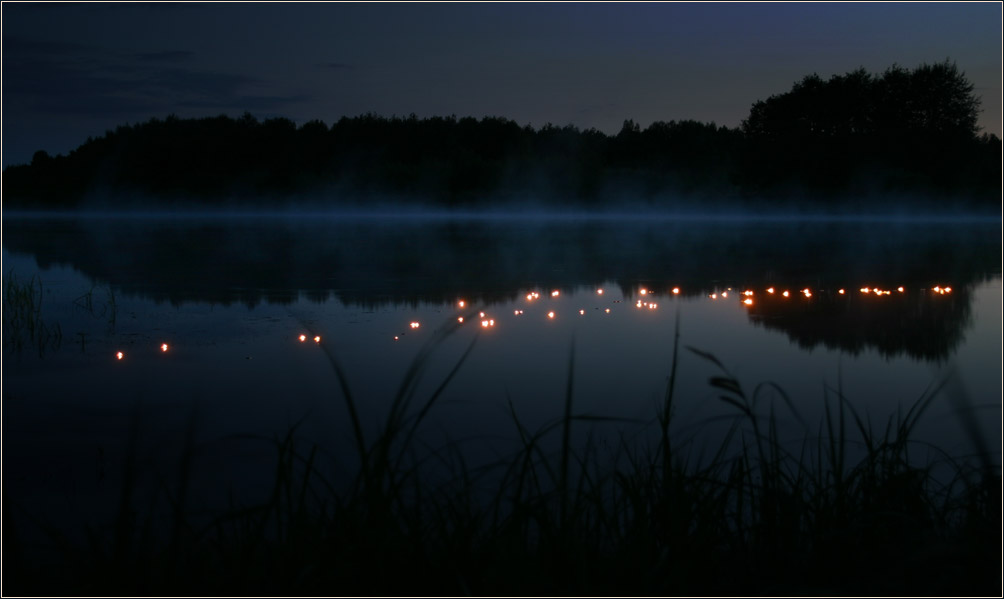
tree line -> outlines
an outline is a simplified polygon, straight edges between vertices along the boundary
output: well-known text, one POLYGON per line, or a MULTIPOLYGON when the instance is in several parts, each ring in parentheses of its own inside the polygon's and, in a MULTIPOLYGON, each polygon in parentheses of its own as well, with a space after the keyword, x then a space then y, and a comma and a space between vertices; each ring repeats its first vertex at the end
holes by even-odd
POLYGON ((7 167, 3 174, 3 204, 9 207, 66 208, 81 206, 91 194, 112 197, 121 205, 151 199, 210 206, 228 202, 266 202, 312 197, 325 203, 390 197, 455 207, 529 199, 597 207, 628 198, 657 204, 681 197, 724 198, 742 202, 794 199, 839 205, 849 198, 881 195, 963 199, 970 204, 996 205, 1000 194, 1001 141, 995 135, 978 135, 979 101, 964 74, 948 61, 907 70, 896 65, 877 75, 861 69, 825 80, 814 74, 805 77, 786 92, 755 102, 739 128, 687 120, 651 123, 646 129, 628 119, 617 134, 549 124, 536 128, 499 117, 386 117, 374 114, 340 118, 330 126, 316 119, 298 126, 288 118, 257 119, 249 114, 184 120, 175 116, 115 128, 62 156, 37 151, 30 164, 7 167))

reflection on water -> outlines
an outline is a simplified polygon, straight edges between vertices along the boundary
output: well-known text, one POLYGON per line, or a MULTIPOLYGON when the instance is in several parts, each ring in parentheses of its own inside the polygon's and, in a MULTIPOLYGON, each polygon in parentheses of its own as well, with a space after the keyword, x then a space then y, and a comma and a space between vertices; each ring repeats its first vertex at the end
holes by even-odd
MULTIPOLYGON (((256 449, 225 450, 222 439, 275 438, 293 428, 310 440, 333 445, 334 456, 351 437, 334 363, 341 365, 365 426, 379 426, 411 363, 447 330, 455 331, 428 361, 428 373, 415 387, 430 392, 465 358, 436 409, 445 437, 511 440, 523 428, 531 432, 560 418, 569 371, 570 340, 575 339, 575 413, 622 422, 649 423, 665 390, 679 314, 681 343, 713 354, 749 385, 774 381, 794 399, 807 422, 817 422, 824 387, 842 388, 864 417, 882 418, 919 396, 943 371, 957 366, 960 384, 985 423, 1000 421, 1000 240, 998 227, 916 228, 881 225, 696 225, 502 225, 483 222, 349 225, 292 221, 279 223, 4 221, 4 266, 24 281, 38 274, 46 285, 39 319, 60 327, 72 342, 44 352, 4 352, 4 445, 25 459, 5 466, 5 492, 59 514, 67 495, 94 492, 97 509, 115 509, 116 495, 90 478, 96 454, 109 461, 126 453, 136 405, 144 438, 152 448, 143 463, 151 472, 177 456, 194 421, 200 464, 206 463, 206 483, 246 484, 266 469, 256 449), (480 343, 468 357, 464 352, 474 338, 480 343), (40 471, 60 473, 39 482, 40 471)), ((730 413, 706 383, 718 371, 684 353, 676 381, 679 439, 699 447, 708 423, 721 423, 730 413)), ((954 456, 971 450, 954 426, 955 405, 932 408, 930 437, 954 456)), ((479 457, 488 462, 501 455, 492 447, 479 457)), ((1000 429, 987 425, 992 446, 1000 429)))

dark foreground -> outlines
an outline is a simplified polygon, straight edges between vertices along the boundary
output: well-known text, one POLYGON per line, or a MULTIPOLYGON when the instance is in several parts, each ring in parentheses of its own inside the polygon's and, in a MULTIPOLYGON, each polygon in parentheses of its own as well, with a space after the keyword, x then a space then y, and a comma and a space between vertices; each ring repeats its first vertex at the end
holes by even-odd
MULTIPOLYGON (((677 357, 673 357, 664 402, 652 423, 652 436, 588 441, 573 448, 570 430, 592 425, 575 411, 571 352, 564 413, 539 431, 526 430, 514 412, 511 419, 520 436, 519 449, 482 468, 466 464, 461 443, 428 450, 415 435, 440 396, 416 397, 411 384, 421 372, 425 355, 418 355, 377 438, 364 439, 353 396, 344 385, 331 393, 344 404, 354 428, 357 455, 338 464, 320 449, 297 442, 295 429, 275 443, 273 489, 263 497, 232 497, 228 509, 207 510, 193 501, 189 473, 198 453, 188 445, 178 457, 177 471, 163 473, 159 496, 149 503, 134 488, 139 466, 131 457, 125 461, 117 515, 106 526, 87 529, 84 542, 34 519, 4 496, 3 561, 5 595, 786 595, 1000 595, 1001 477, 981 438, 972 439, 976 452, 970 457, 945 456, 919 463, 911 430, 940 391, 936 386, 884 422, 863 421, 836 389, 827 391, 824 421, 808 427, 805 443, 794 450, 778 441, 775 411, 798 415, 782 391, 766 384, 749 393, 712 355, 690 351, 722 368, 710 384, 737 412, 731 432, 713 456, 670 438, 677 357), (778 400, 767 412, 763 399, 769 394, 778 400)), ((329 354, 332 369, 345 381, 340 364, 329 354)))

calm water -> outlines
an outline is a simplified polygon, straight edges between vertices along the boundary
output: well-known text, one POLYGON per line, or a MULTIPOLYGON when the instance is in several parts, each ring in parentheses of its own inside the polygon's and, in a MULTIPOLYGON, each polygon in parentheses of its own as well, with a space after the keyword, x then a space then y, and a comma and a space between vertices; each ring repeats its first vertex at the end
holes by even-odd
POLYGON ((808 430, 769 389, 760 393, 758 407, 765 416, 773 405, 787 440, 796 443, 817 433, 827 389, 838 389, 879 429, 939 381, 949 381, 922 421, 916 437, 958 457, 975 451, 959 412, 971 415, 1000 463, 1002 297, 1000 224, 859 222, 548 221, 288 218, 196 219, 95 218, 83 220, 3 220, 4 285, 40 280, 36 334, 11 324, 12 306, 4 304, 3 425, 5 495, 29 510, 96 519, 102 508, 113 509, 127 454, 135 456, 152 489, 178 462, 187 437, 195 450, 195 488, 208 498, 223 488, 252 488, 271 477, 272 440, 296 425, 299 438, 320 444, 335 463, 351 469, 349 422, 331 359, 342 365, 371 439, 413 359, 445 327, 457 330, 436 346, 417 388, 415 412, 471 345, 473 349, 422 429, 429 444, 457 443, 474 463, 507 454, 518 435, 512 412, 532 431, 561 417, 574 346, 573 412, 619 419, 601 425, 576 424, 576 435, 643 435, 664 395, 678 317, 680 350, 674 432, 678 441, 711 451, 734 412, 707 383, 720 370, 685 346, 711 353, 752 393, 759 382, 774 382, 788 394, 808 430))

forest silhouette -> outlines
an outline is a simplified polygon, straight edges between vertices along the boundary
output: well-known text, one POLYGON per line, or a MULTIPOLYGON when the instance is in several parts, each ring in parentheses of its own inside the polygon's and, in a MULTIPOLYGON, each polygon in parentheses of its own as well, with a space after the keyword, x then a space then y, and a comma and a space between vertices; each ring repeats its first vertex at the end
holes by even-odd
POLYGON ((453 208, 496 206, 506 201, 607 208, 630 200, 666 207, 682 198, 757 206, 796 202, 801 206, 867 208, 894 199, 996 209, 1000 194, 1001 139, 978 131, 979 100, 972 85, 954 64, 948 61, 909 70, 894 65, 879 76, 860 69, 824 80, 814 73, 795 83, 791 90, 756 102, 738 129, 688 120, 651 123, 646 129, 629 119, 615 136, 570 125, 534 127, 498 117, 386 117, 373 114, 342 118, 330 126, 316 119, 298 126, 288 118, 257 119, 250 114, 185 120, 174 116, 116 128, 62 156, 37 150, 30 164, 7 167, 3 174, 3 205, 8 208, 67 209, 91 206, 98 197, 114 208, 137 208, 150 201, 176 206, 213 207, 240 205, 279 205, 309 199, 321 206, 361 205, 387 199, 453 208))

